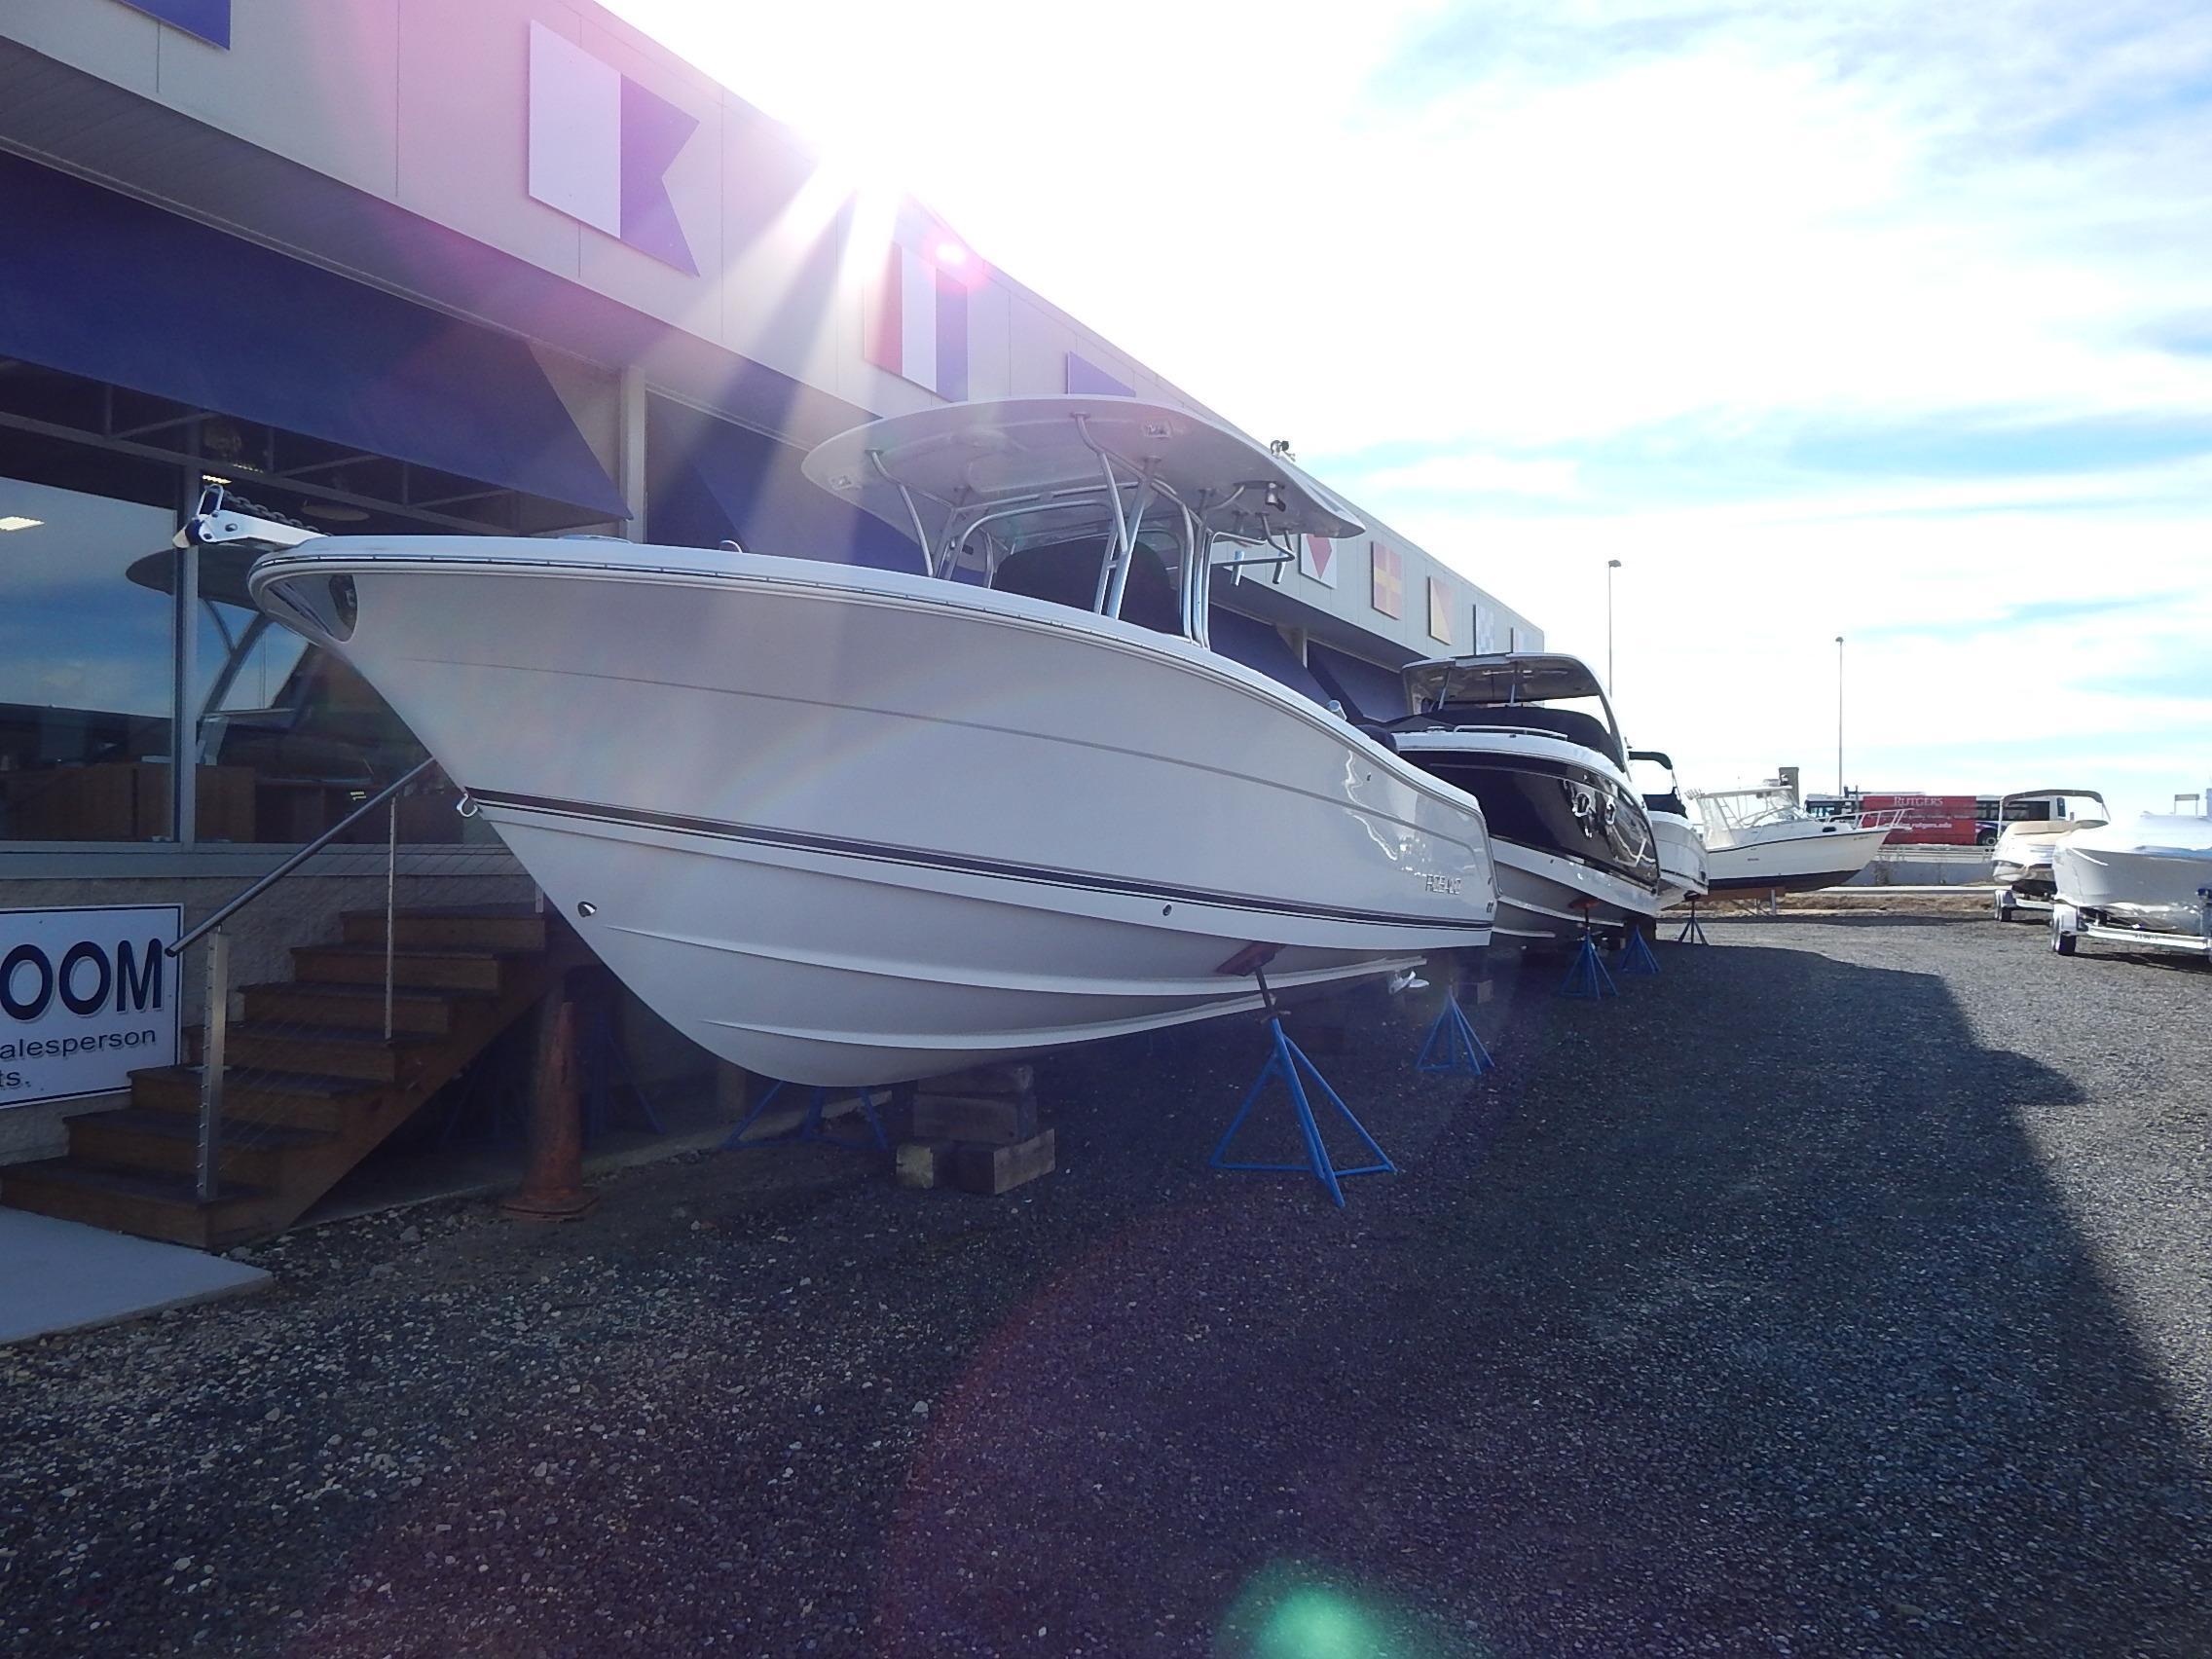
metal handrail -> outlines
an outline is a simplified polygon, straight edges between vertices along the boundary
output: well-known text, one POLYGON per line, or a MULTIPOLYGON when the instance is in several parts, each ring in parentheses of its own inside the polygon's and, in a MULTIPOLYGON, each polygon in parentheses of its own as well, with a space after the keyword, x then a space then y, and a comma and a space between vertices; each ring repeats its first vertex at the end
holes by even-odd
POLYGON ((173 958, 218 927, 332 842, 343 833, 436 765, 435 758, 427 758, 362 803, 359 807, 286 859, 276 869, 265 874, 166 948, 167 955, 173 958))

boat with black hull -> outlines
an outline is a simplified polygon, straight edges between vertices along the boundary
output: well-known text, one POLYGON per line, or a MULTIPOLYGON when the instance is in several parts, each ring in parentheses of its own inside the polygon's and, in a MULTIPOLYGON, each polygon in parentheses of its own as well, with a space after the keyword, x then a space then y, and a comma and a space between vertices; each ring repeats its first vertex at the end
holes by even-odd
POLYGON ((1498 896, 1496 936, 1535 943, 1572 940, 1589 927, 1607 933, 1648 927, 1662 905, 1663 874, 1651 822, 1628 773, 1626 747, 1607 698, 1588 666, 1570 655, 1508 652, 1419 661, 1401 671, 1411 712, 1382 725, 1400 755, 1479 800, 1492 836, 1498 896))

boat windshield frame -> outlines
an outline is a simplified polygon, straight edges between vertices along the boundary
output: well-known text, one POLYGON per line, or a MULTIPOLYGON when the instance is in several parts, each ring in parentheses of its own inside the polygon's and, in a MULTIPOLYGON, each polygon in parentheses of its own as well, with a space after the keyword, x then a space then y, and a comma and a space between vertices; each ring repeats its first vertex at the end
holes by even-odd
POLYGON ((1663 811, 1687 819, 1689 814, 1675 765, 1669 754, 1655 751, 1630 751, 1627 756, 1632 788, 1635 782, 1635 762, 1641 761, 1655 765, 1665 772, 1667 787, 1664 791, 1642 793, 1647 811, 1663 811))
MULTIPOLYGON (((1454 709, 1489 709, 1536 708, 1569 700, 1594 699, 1603 713, 1603 725, 1611 747, 1609 757, 1626 776, 1629 754, 1617 716, 1598 676, 1580 659, 1554 652, 1496 652, 1417 660, 1404 666, 1399 673, 1410 710, 1404 720, 1449 719, 1454 709), (1502 680, 1502 695, 1453 696, 1461 675, 1493 684, 1502 680)), ((1479 728, 1486 731, 1514 730, 1556 739, 1561 734, 1539 724, 1517 727, 1486 722, 1479 728)))
POLYGON ((1167 532, 1166 562, 1177 589, 1176 632, 1205 648, 1213 571, 1268 567, 1296 565, 1301 535, 1356 535, 1365 529, 1343 502, 1281 455, 1203 417, 1130 398, 1041 397, 949 406, 876 421, 817 447, 806 460, 806 475, 825 489, 910 531, 928 576, 952 581, 960 570, 977 571, 992 586, 1006 558, 1025 548, 1100 537, 1100 563, 1088 613, 1120 619, 1140 545, 1159 551, 1160 532, 1167 532), (1026 489, 975 489, 964 474, 957 490, 921 476, 885 453, 899 438, 914 435, 913 453, 943 465, 965 455, 987 458, 992 416, 1003 414, 1008 434, 1053 433, 1056 420, 1068 421, 1076 441, 1046 439, 1050 454, 1096 470, 1086 478, 1070 467, 1026 489), (1175 479, 1165 462, 1177 446, 1198 450, 1220 473, 1175 479), (1142 458, 1098 428, 1129 428, 1162 455, 1142 458), (1224 547, 1241 550, 1227 560, 1216 557, 1224 547))
POLYGON ((2048 788, 2009 792, 1998 798, 1996 822, 2001 831, 2021 825, 2060 823, 2076 829, 2113 823, 2109 804, 2101 793, 2093 790, 2062 788, 2048 788), (2007 809, 2013 801, 2053 799, 2066 802, 2092 800, 2104 815, 2100 818, 2085 818, 2077 814, 2040 819, 2011 819, 2007 816, 2007 809))
POLYGON ((1720 791, 1691 791, 1686 798, 1696 805, 1701 822, 1731 831, 1762 828, 1777 824, 1802 822, 1834 822, 1818 820, 1802 806, 1787 784, 1778 783, 1720 791), (1742 800, 1760 800, 1768 803, 1764 808, 1738 815, 1726 803, 1742 800))

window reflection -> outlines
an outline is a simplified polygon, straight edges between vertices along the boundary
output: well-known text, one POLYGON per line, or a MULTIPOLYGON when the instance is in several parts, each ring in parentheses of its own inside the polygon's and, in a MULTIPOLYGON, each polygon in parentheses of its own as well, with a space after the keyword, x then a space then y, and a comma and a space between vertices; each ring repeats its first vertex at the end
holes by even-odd
MULTIPOLYGON (((336 824, 370 794, 416 765, 425 753, 382 699, 342 660, 313 647, 253 608, 244 588, 244 564, 224 548, 203 548, 194 698, 200 772, 197 833, 201 840, 248 839, 279 844, 304 842, 336 824)), ((402 801, 399 831, 404 840, 448 842, 462 839, 466 827, 449 794, 402 801)), ((382 820, 363 830, 363 838, 383 838, 382 820)))
POLYGON ((177 522, 169 510, 0 477, 0 840, 153 840, 171 835, 169 758, 173 688, 171 606, 166 596, 128 580, 127 568, 168 541, 177 522))

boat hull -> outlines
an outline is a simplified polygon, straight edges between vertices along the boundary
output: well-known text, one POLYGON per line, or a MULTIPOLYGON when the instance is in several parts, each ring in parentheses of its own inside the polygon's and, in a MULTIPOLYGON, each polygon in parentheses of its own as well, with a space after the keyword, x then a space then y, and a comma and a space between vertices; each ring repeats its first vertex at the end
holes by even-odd
POLYGON ((1493 841, 1498 898, 1495 935, 1529 943, 1566 942, 1580 939, 1587 928, 1609 933, 1648 921, 1659 910, 1659 899, 1651 889, 1627 882, 1614 873, 1498 836, 1493 841))
POLYGON ((1222 968, 1259 945, 1271 982, 1294 989, 1382 973, 1435 950, 1487 944, 1495 905, 1494 873, 1480 810, 1286 689, 1180 640, 1035 601, 893 572, 730 553, 479 538, 342 539, 264 558, 252 578, 262 604, 350 660, 423 740, 594 950, 649 1006, 709 1051, 758 1073, 817 1085, 883 1084, 1258 1006, 1254 979, 1222 968))
POLYGON ((1711 891, 1800 892, 1841 885, 1863 869, 1890 833, 1887 829, 1854 830, 1815 825, 1809 834, 1801 824, 1788 827, 1797 832, 1748 840, 1729 846, 1707 846, 1707 868, 1711 891))
POLYGON ((1532 734, 1441 730, 1401 734, 1400 754, 1480 801, 1493 838, 1498 896, 1497 933, 1530 942, 1577 939, 1587 925, 1609 930, 1657 914, 1662 868, 1647 813, 1630 784, 1596 756, 1563 740, 1532 734))
POLYGON ((1660 909, 1670 908, 1693 898, 1703 898, 1709 891, 1708 861, 1704 841, 1685 815, 1647 809, 1661 870, 1660 909))
POLYGON ((2061 842, 2054 849, 2055 900, 2093 924, 2200 940, 2206 933, 2207 902, 2199 890, 2212 888, 2212 848, 2149 850, 2098 844, 2099 838, 2085 835, 2061 842))
POLYGON ((2048 899, 2053 894, 2053 854, 2060 841, 2082 827, 2069 821, 2048 825, 2009 825, 2000 837, 1992 854, 1992 879, 2000 886, 2011 888, 2019 897, 2048 899))

